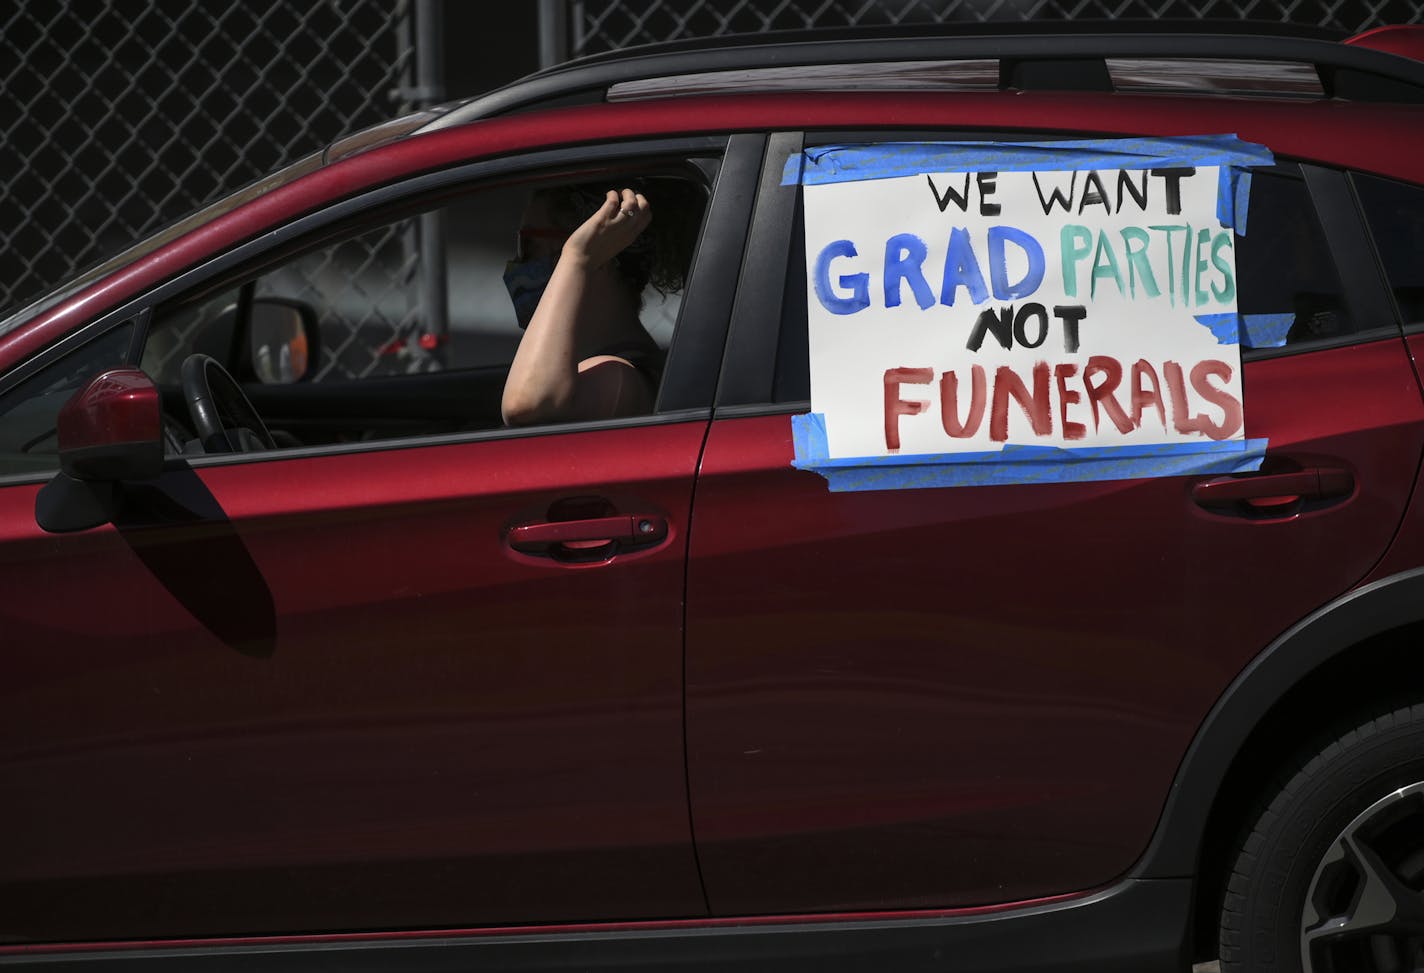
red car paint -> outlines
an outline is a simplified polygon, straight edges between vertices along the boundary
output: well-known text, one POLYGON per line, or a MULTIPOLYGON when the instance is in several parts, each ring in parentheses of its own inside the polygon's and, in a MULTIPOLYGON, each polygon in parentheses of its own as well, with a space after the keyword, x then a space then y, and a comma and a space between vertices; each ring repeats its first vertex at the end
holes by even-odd
POLYGON ((680 630, 685 534, 677 525, 657 546, 589 571, 533 563, 503 547, 509 524, 539 518, 562 496, 599 493, 629 512, 657 511, 684 525, 704 422, 604 432, 559 443, 543 438, 353 455, 209 468, 192 490, 209 492, 227 520, 197 538, 167 525, 45 538, 20 521, 34 488, 6 489, 0 564, 7 586, 7 642, 46 649, 13 656, 3 696, 5 791, 28 808, 25 842, 6 857, 6 921, 38 941, 72 938, 78 912, 86 938, 374 927, 626 918, 704 914, 688 832, 682 745, 680 630), (83 612, 54 611, 62 590, 93 590, 83 612), (552 447, 568 466, 538 461, 552 447))
POLYGON ((1351 469, 1360 490, 1341 502, 1276 521, 1215 514, 1194 505, 1187 479, 828 494, 813 475, 791 469, 791 430, 786 416, 715 422, 700 471, 690 551, 688 634, 688 751, 695 834, 713 914, 765 911, 786 902, 807 910, 1003 901, 1108 882, 1131 866, 1151 835, 1175 769, 1205 711, 1252 656, 1301 616, 1365 579, 1393 537, 1418 470, 1424 409, 1398 339, 1247 364, 1248 436, 1270 438, 1270 456, 1307 466, 1334 464, 1351 469), (1370 429, 1353 402, 1370 400, 1370 429), (735 636, 754 624, 759 638, 735 636))
POLYGON ((105 441, 127 441, 140 442, 155 439, 161 432, 161 408, 157 389, 149 378, 140 371, 132 369, 117 369, 102 375, 85 390, 88 394, 74 398, 62 409, 59 430, 59 449, 81 448, 105 441))

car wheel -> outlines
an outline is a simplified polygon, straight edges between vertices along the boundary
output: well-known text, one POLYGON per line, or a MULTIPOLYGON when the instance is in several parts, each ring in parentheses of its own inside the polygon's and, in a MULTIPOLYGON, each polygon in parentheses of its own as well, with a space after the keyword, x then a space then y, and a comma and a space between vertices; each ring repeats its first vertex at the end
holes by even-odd
POLYGON ((1275 789, 1238 852, 1225 895, 1219 931, 1222 973, 1403 973, 1424 970, 1424 703, 1381 710, 1372 716, 1343 723, 1302 753, 1289 776, 1275 789))

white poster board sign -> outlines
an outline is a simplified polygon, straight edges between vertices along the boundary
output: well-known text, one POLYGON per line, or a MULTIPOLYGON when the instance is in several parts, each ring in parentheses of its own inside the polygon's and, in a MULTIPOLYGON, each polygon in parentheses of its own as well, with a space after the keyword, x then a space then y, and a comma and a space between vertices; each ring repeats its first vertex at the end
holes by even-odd
MULTIPOLYGON (((1075 479, 1075 457, 1101 458, 1104 450, 1136 448, 1132 455, 1158 457, 1179 452, 1240 464, 1246 446, 1239 346, 1233 333, 1203 323, 1237 318, 1235 240, 1244 225, 1246 194, 1233 154, 1206 139, 1211 150, 1152 156, 1119 151, 1124 142, 1077 143, 1073 152, 1051 145, 1025 162, 1024 146, 864 146, 824 151, 812 159, 820 178, 805 178, 804 200, 812 411, 819 424, 816 460, 893 467, 897 460, 994 463, 1024 455, 1020 447, 1052 447, 1061 476, 1044 476, 1041 449, 1028 480, 1075 479)), ((1135 475, 1162 475, 1152 466, 1135 475)))

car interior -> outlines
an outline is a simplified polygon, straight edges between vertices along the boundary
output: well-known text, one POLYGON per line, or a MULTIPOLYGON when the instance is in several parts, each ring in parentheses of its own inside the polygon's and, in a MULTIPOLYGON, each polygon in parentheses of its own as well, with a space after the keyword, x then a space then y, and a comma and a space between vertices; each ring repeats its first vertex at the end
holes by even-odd
MULTIPOLYGON (((326 445, 499 429, 503 384, 521 333, 502 278, 530 192, 571 182, 569 174, 489 186, 384 212, 269 253, 259 268, 246 267, 154 310, 138 364, 159 386, 163 404, 166 450, 170 455, 326 445), (199 413, 215 411, 216 418, 201 436, 199 413), (210 437, 226 427, 233 435, 210 437)), ((6 442, 0 442, 0 474, 54 468, 54 416, 82 379, 123 362, 129 342, 112 335, 78 351, 13 390, 0 403, 6 442)), ((576 175, 579 183, 640 186, 667 228, 658 245, 677 232, 685 280, 710 193, 711 166, 683 162, 576 175)), ((662 351, 671 346, 683 291, 649 285, 639 320, 662 351)))

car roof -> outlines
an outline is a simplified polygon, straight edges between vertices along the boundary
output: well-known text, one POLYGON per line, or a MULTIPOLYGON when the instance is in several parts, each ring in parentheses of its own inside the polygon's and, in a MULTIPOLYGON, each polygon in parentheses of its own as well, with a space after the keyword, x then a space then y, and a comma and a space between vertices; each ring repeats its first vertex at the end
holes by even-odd
MULTIPOLYGON (((706 94, 717 77, 744 90, 757 90, 744 75, 759 72, 777 85, 761 90, 786 90, 787 73, 804 68, 800 90, 828 90, 821 68, 914 62, 946 64, 989 61, 995 62, 998 88, 1024 90, 1118 90, 1108 64, 1111 60, 1216 61, 1229 76, 1230 64, 1299 64, 1317 80, 1317 97, 1424 104, 1424 63, 1315 29, 1248 22, 1184 30, 1180 24, 1125 22, 1074 28, 1059 24, 989 25, 933 29, 888 28, 880 30, 776 32, 642 46, 588 57, 549 68, 479 97, 441 107, 441 114, 418 131, 448 128, 482 118, 545 107, 636 97, 628 86, 644 84, 645 98, 678 94, 675 81, 696 76, 706 94), (669 83, 660 89, 647 84, 661 78, 669 83)), ((926 90, 932 85, 922 77, 905 80, 906 90, 926 90)))

